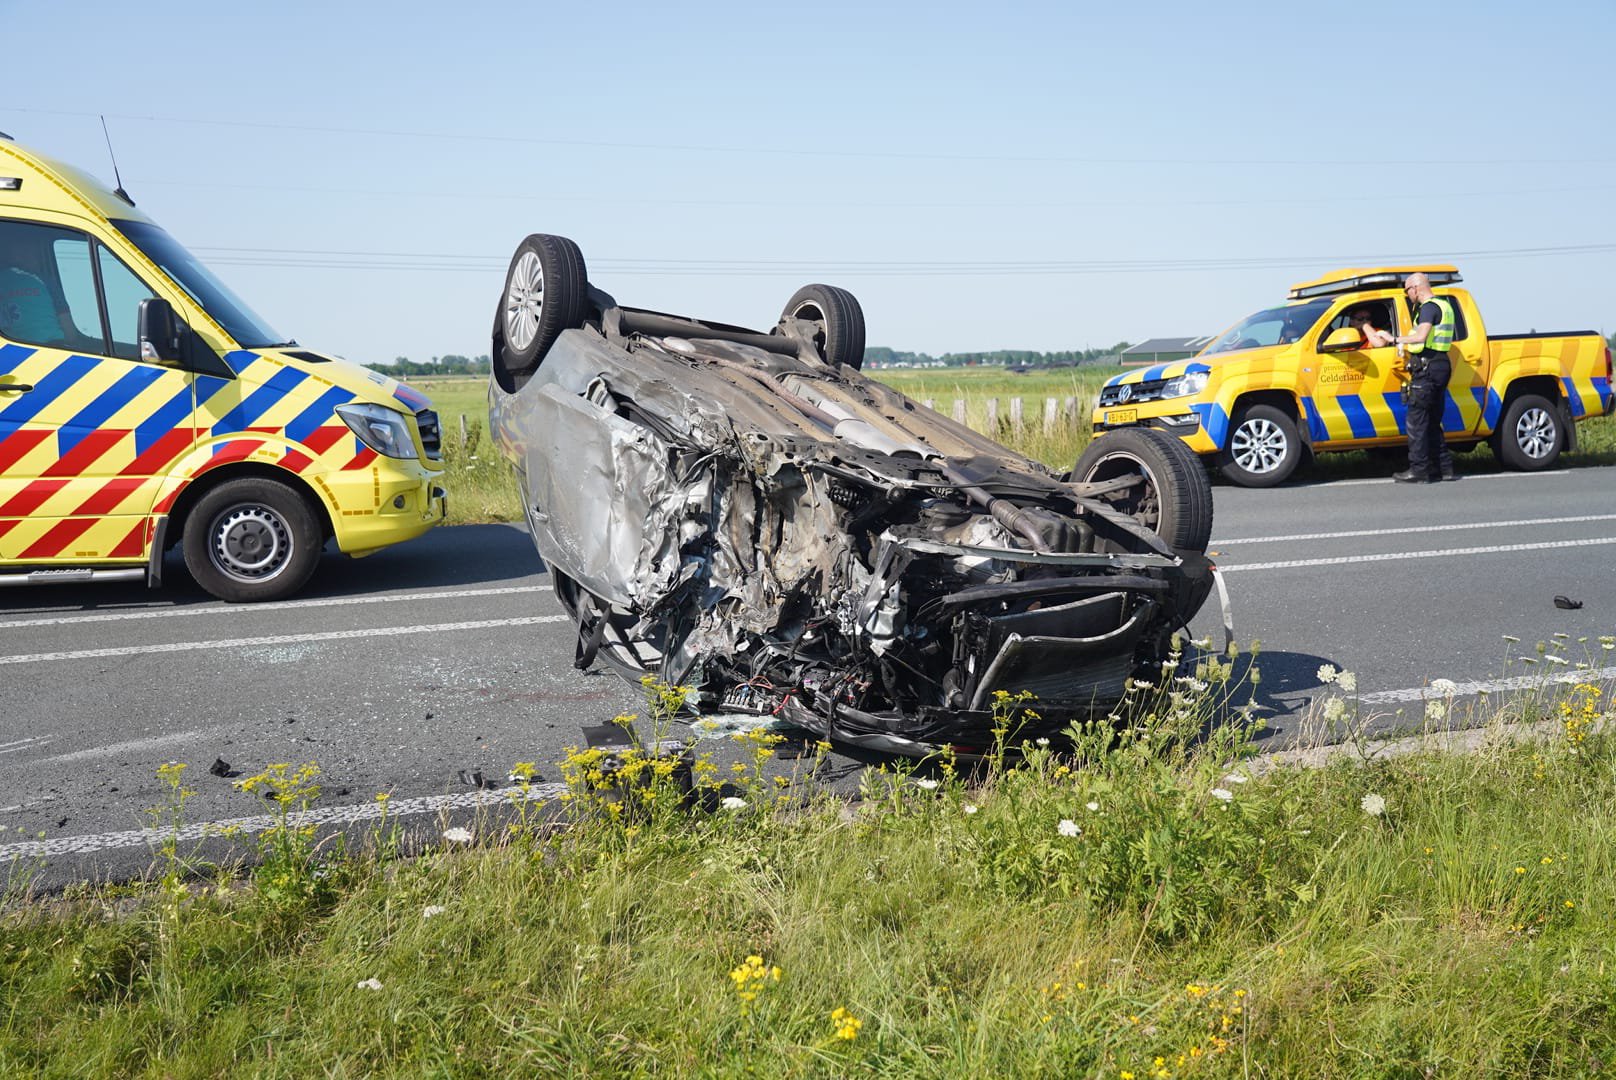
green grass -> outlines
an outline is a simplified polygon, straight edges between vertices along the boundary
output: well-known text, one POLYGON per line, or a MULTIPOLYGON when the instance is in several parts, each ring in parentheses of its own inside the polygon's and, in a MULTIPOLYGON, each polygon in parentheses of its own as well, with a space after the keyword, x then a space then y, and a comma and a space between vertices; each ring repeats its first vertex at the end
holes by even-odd
POLYGON ((185 883, 172 866, 147 894, 86 896, 0 910, 0 1074, 56 1076, 1049 1076, 1587 1076, 1616 1056, 1616 847, 1616 751, 1605 701, 1593 687, 1533 706, 1553 723, 1548 740, 1516 745, 1496 731, 1475 754, 1352 757, 1318 769, 1260 768, 1238 728, 1186 743, 1204 720, 1193 684, 1166 676, 1121 739, 1080 736, 1070 756, 1031 745, 1019 766, 1000 761, 979 774, 871 772, 859 802, 843 803, 790 780, 822 759, 774 762, 769 737, 744 737, 735 770, 697 764, 696 781, 746 803, 735 810, 689 808, 664 767, 631 751, 615 771, 589 751, 569 758, 568 829, 522 824, 488 843, 408 860, 312 851, 306 842, 270 847, 254 885, 185 883))
MULTIPOLYGON (((1118 369, 1083 367, 1014 375, 999 369, 892 370, 879 372, 876 377, 918 401, 931 400, 938 412, 952 416, 955 399, 965 400, 967 424, 990 434, 1009 447, 1056 470, 1068 470, 1092 438, 1091 411, 1100 386, 1118 369), (1067 397, 1075 398, 1075 415, 1047 433, 1042 425, 1046 398, 1057 398, 1062 417, 1067 397), (1023 427, 1018 431, 1010 424, 1010 398, 1023 398, 1023 427), (997 400, 997 425, 989 425, 987 401, 997 400)), ((471 377, 419 378, 411 382, 431 397, 442 421, 448 468, 449 524, 520 520, 521 513, 512 472, 487 439, 487 379, 471 377), (461 417, 465 418, 466 443, 461 443, 461 417)), ((1567 467, 1616 464, 1616 417, 1604 417, 1577 424, 1578 449, 1562 458, 1567 467)), ((1321 454, 1309 475, 1318 479, 1383 476, 1400 466, 1361 452, 1321 454)), ((1461 459, 1461 471, 1502 471, 1502 466, 1485 446, 1461 459)))

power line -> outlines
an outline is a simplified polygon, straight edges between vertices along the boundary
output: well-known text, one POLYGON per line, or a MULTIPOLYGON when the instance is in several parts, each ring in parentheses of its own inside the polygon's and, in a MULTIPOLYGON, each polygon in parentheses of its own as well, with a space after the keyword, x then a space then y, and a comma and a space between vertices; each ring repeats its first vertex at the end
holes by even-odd
MULTIPOLYGON (((779 146, 749 146, 565 139, 496 134, 302 124, 279 122, 8 107, 1 112, 82 117, 105 116, 124 121, 304 132, 329 135, 362 136, 617 150, 820 158, 968 162, 1209 167, 1354 167, 1384 170, 1386 163, 1359 155, 1347 159, 1170 157, 1147 158, 1059 155, 962 154, 915 151, 850 151, 779 146)), ((1615 165, 1613 158, 1533 158, 1427 159, 1399 157, 1398 169, 1418 166, 1615 165)))

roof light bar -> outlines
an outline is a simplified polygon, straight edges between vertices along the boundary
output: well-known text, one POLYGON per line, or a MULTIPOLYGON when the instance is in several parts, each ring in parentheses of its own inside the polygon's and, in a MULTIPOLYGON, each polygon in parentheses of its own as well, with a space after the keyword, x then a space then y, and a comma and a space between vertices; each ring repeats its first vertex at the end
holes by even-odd
POLYGON ((1418 272, 1426 274, 1432 286, 1452 285, 1463 281, 1459 271, 1450 269, 1430 269, 1409 268, 1405 269, 1372 272, 1295 286, 1288 292, 1288 299, 1297 300, 1335 294, 1401 285, 1403 280, 1411 273, 1418 272))

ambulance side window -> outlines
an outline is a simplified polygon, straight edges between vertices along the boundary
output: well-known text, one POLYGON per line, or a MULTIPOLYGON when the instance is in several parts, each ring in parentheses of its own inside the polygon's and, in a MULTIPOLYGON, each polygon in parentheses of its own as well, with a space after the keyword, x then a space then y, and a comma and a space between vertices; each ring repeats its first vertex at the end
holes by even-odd
POLYGON ((112 354, 120 358, 134 360, 139 358, 137 323, 140 301, 156 296, 136 275, 106 249, 97 245, 97 254, 112 340, 112 354))
POLYGON ((103 333, 93 271, 90 258, 90 244, 86 237, 69 235, 54 240, 51 249, 64 299, 74 328, 81 336, 100 345, 103 333))

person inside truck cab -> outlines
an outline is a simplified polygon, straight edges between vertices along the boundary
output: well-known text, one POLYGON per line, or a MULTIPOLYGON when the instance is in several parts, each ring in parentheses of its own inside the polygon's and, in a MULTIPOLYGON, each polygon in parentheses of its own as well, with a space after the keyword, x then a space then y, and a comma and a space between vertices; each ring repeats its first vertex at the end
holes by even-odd
POLYGON ((77 336, 66 303, 55 296, 20 246, 7 243, 8 238, 4 230, 0 230, 0 336, 21 343, 39 345, 61 344, 77 336))
POLYGON ((1347 323, 1362 335, 1364 348, 1377 348, 1389 346, 1393 343, 1393 334, 1375 325, 1374 320, 1377 313, 1372 305, 1360 305, 1350 309, 1347 313, 1347 323))

